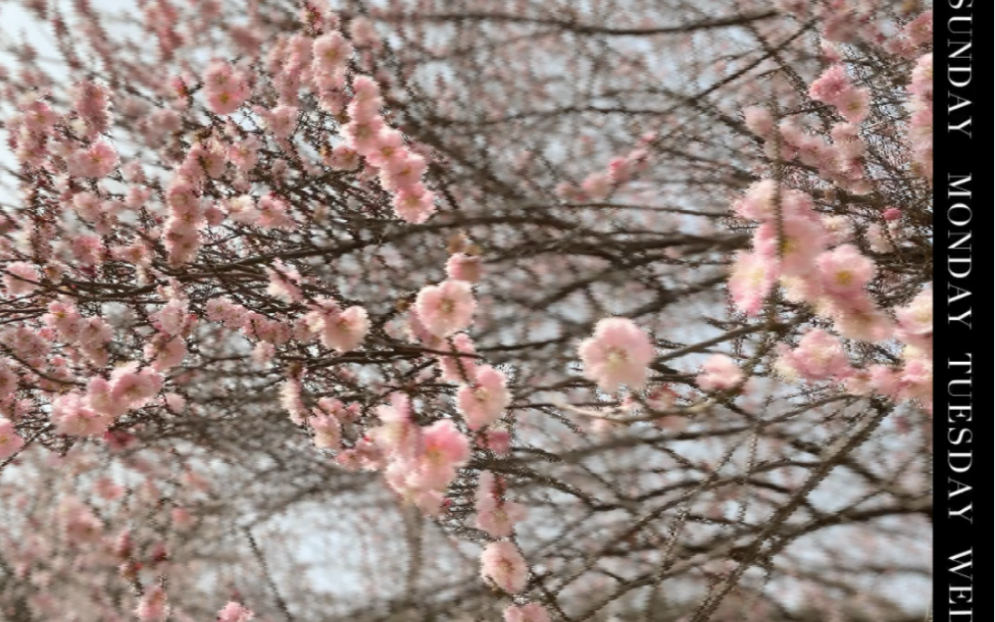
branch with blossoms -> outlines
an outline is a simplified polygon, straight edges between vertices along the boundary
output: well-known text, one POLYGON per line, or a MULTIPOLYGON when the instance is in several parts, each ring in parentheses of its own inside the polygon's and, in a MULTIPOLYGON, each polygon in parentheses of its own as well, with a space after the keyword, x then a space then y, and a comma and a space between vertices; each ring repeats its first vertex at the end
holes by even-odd
POLYGON ((1 73, 3 124, 11 154, 0 223, 0 479, 5 487, 0 607, 26 619, 53 619, 89 607, 95 620, 462 619, 501 615, 508 621, 800 619, 782 595, 796 594, 840 619, 902 619, 882 582, 928 577, 928 555, 913 546, 930 519, 925 472, 932 398, 931 187, 931 16, 874 11, 857 2, 714 3, 597 1, 589 18, 566 4, 519 3, 498 13, 485 4, 329 2, 180 3, 153 0, 111 19, 85 0, 71 6, 27 0, 23 7, 60 39, 42 56, 29 44, 14 46, 19 70, 1 73), (869 553, 898 548, 906 558, 882 562, 869 553), (67 586, 65 604, 53 599, 48 586, 67 586), (838 532, 857 544, 840 552, 838 532), (327 546, 328 560, 303 561, 327 546))

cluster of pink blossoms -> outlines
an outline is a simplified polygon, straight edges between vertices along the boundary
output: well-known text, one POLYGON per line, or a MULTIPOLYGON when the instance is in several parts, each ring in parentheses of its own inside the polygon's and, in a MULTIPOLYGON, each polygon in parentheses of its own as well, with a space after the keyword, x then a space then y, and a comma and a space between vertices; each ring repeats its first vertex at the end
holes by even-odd
POLYGON ((230 64, 216 59, 208 66, 203 75, 203 85, 209 108, 217 115, 227 115, 236 111, 251 96, 251 89, 247 77, 240 71, 235 70, 230 64))
POLYGON ((410 400, 404 394, 393 394, 390 405, 380 407, 377 412, 382 424, 369 432, 364 447, 359 446, 344 456, 338 457, 341 463, 359 454, 360 459, 367 462, 366 467, 383 471, 387 482, 402 498, 413 503, 430 515, 438 514, 443 508, 446 490, 457 475, 457 470, 468 462, 470 455, 470 443, 451 420, 443 419, 426 426, 419 426, 414 420, 410 400))
POLYGON ((367 168, 377 172, 382 187, 393 194, 393 205, 396 216, 407 222, 417 224, 424 222, 435 212, 435 194, 425 187, 422 178, 427 169, 427 162, 424 157, 405 146, 402 134, 389 126, 380 114, 383 103, 378 84, 371 77, 358 75, 352 81, 353 97, 347 108, 349 122, 341 128, 345 146, 364 158, 367 168))
POLYGON ((25 446, 25 441, 15 431, 13 422, 0 416, 0 461, 6 460, 19 452, 25 446))
POLYGON ((216 622, 250 622, 253 618, 255 614, 250 610, 235 602, 229 602, 226 606, 219 611, 216 622))
POLYGON ((4 271, 3 284, 7 294, 11 297, 16 297, 28 295, 35 291, 41 279, 41 274, 33 265, 26 262, 14 262, 7 265, 4 271))
POLYGON ((890 335, 891 323, 873 301, 866 289, 875 274, 874 264, 853 245, 846 243, 830 249, 834 241, 823 221, 815 211, 811 197, 802 191, 780 187, 772 180, 763 180, 752 185, 734 209, 740 216, 759 222, 754 234, 752 252, 739 254, 734 264, 729 284, 734 303, 739 310, 749 315, 757 314, 774 285, 780 281, 789 300, 810 303, 821 315, 833 319, 839 332, 848 338, 874 342, 882 341, 890 335))
POLYGON ((476 527, 494 538, 506 538, 511 536, 514 530, 514 526, 525 519, 527 515, 527 509, 520 504, 506 499, 506 487, 503 479, 487 471, 480 473, 475 505, 476 513, 476 527))
POLYGON ((703 367, 703 371, 696 379, 696 384, 704 391, 726 391, 731 390, 741 385, 746 376, 733 359, 725 355, 718 354, 710 357, 703 367))
POLYGON ((513 542, 506 540, 497 540, 486 545, 481 555, 481 576, 508 594, 516 594, 524 591, 527 584, 529 568, 519 549, 513 542))
POLYGON ((331 300, 325 299, 316 302, 312 311, 304 318, 312 331, 320 336, 321 343, 325 347, 343 353, 351 351, 357 348, 366 336, 370 328, 370 324, 367 312, 363 307, 355 306, 342 310, 338 304, 331 300))
MULTIPOLYGON (((823 322, 830 322, 835 335, 820 327, 808 330, 794 347, 781 344, 776 368, 783 378, 810 382, 835 381, 853 395, 879 394, 897 401, 916 401, 929 410, 932 402, 931 329, 924 328, 923 317, 931 321, 932 292, 928 286, 906 308, 880 309, 868 290, 877 273, 876 263, 855 244, 855 227, 847 216, 820 216, 810 195, 769 179, 754 183, 733 207, 739 217, 757 223, 751 251, 737 254, 728 283, 734 306, 747 315, 758 315, 769 295, 779 284, 789 302, 807 304, 823 322), (875 344, 895 339, 905 345, 900 365, 877 365, 861 368, 852 366, 844 339, 875 344)), ((832 106, 849 121, 832 126, 832 142, 804 133, 793 119, 776 120, 761 106, 743 110, 747 127, 766 141, 765 152, 770 159, 797 160, 833 186, 855 195, 869 195, 874 188, 864 171, 866 147, 857 127, 870 113, 870 91, 855 87, 847 74, 844 57, 831 43, 850 41, 859 31, 891 53, 917 60, 908 89, 910 163, 915 173, 932 180, 932 55, 921 51, 931 41, 932 15, 929 11, 907 24, 900 35, 887 42, 851 3, 836 2, 836 16, 826 22, 824 52, 832 64, 810 85, 809 97, 832 106)), ((864 239, 872 252, 891 253, 906 234, 902 226, 902 210, 892 207, 882 208, 877 222, 868 223, 864 239)), ((811 9, 799 3, 788 10, 805 15, 811 9)), ((713 385, 712 374, 705 374, 706 383, 713 385)))
POLYGON ((550 622, 550 618, 546 609, 539 605, 534 603, 529 603, 522 605, 511 605, 504 610, 504 622, 550 622))
POLYGON ((135 611, 136 616, 140 622, 165 622, 169 617, 171 610, 165 590, 160 586, 156 585, 146 589, 135 611))
POLYGON ((811 85, 809 92, 810 97, 814 100, 834 106, 839 114, 852 123, 859 124, 866 118, 870 111, 870 101, 871 97, 869 89, 854 87, 843 65, 836 64, 830 67, 811 85))
POLYGON ((633 322, 626 318, 615 317, 601 319, 595 327, 593 336, 583 341, 580 345, 578 351, 583 364, 585 377, 597 383, 601 390, 611 393, 617 391, 621 385, 625 385, 631 390, 640 390, 646 384, 649 366, 655 356, 655 349, 648 335, 633 322))
MULTIPOLYGON (((748 315, 757 314, 774 285, 780 282, 789 301, 808 303, 819 316, 832 321, 837 334, 852 340, 878 343, 897 336, 902 339, 905 333, 896 333, 895 323, 871 298, 868 288, 876 273, 874 262, 853 245, 846 243, 831 248, 832 237, 814 211, 811 198, 798 190, 780 189, 778 200, 775 196, 779 189, 774 181, 766 180, 753 185, 736 207, 738 215, 759 221, 752 252, 739 254, 733 267, 729 287, 735 306, 748 315), (774 215, 779 206, 780 220, 774 215)), ((845 379, 863 377, 847 363, 838 342, 823 332, 816 332, 804 337, 797 350, 782 353, 779 368, 789 376, 812 380, 845 379)), ((914 395, 928 407, 930 402, 927 384, 931 382, 931 368, 925 369, 925 360, 912 351, 901 385, 883 381, 882 370, 861 385, 854 380, 849 385, 855 393, 865 386, 881 394, 894 397, 914 395)))
POLYGON ((639 145, 634 149, 625 155, 612 159, 605 170, 589 174, 578 187, 568 182, 561 182, 555 189, 556 195, 565 200, 574 202, 595 201, 601 201, 607 199, 621 186, 632 180, 634 176, 646 169, 648 165, 648 145, 657 137, 653 134, 648 134, 642 138, 639 145))
MULTIPOLYGON (((871 188, 865 169, 863 159, 867 149, 855 123, 841 122, 834 124, 831 130, 832 143, 819 135, 805 132, 795 121, 789 118, 783 120, 775 126, 775 120, 769 111, 758 105, 743 109, 747 129, 765 140, 765 154, 772 159, 796 160, 804 165, 816 169, 821 177, 854 194, 861 195, 867 194, 871 188)), ((743 210, 756 206, 742 205, 743 210)))
POLYGON ((108 380, 98 375, 90 380, 85 394, 74 391, 61 395, 53 400, 50 416, 57 433, 75 436, 101 436, 120 417, 130 410, 140 408, 150 403, 159 393, 163 385, 163 377, 150 367, 140 368, 138 363, 131 363, 115 368, 108 380))
POLYGON ((910 98, 908 105, 910 114, 909 125, 909 142, 913 158, 921 174, 932 182, 933 175, 933 56, 931 52, 919 58, 912 72, 911 81, 908 87, 910 98))

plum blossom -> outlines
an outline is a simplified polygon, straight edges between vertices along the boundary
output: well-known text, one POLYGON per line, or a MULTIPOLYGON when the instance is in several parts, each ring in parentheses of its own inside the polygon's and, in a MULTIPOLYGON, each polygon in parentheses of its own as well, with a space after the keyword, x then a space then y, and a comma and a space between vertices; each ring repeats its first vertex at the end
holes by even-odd
MULTIPOLYGON (((426 221, 436 210, 434 193, 428 190, 420 183, 415 183, 408 186, 398 189, 392 200, 395 216, 411 224, 420 224, 426 221)), ((459 279, 474 282, 471 278, 459 279)), ((450 278, 454 278, 451 274, 450 278)))
POLYGON ((545 608, 535 603, 529 603, 522 605, 509 605, 503 612, 504 622, 550 622, 549 614, 545 608))
POLYGON ((593 336, 586 339, 580 344, 578 351, 584 367, 584 376, 590 380, 597 382, 600 389, 607 392, 615 392, 623 384, 634 390, 639 390, 646 384, 648 368, 655 355, 654 347, 647 333, 627 318, 614 317, 601 319, 596 325, 593 336))
POLYGON ((833 296, 848 297, 864 290, 875 274, 875 267, 873 262, 862 255, 856 246, 849 244, 845 244, 821 254, 815 260, 825 291, 833 296))
POLYGON ((466 464, 470 456, 470 448, 468 439, 459 431, 451 420, 443 419, 423 428, 421 432, 422 445, 420 454, 415 465, 415 471, 409 474, 408 481, 411 486, 421 489, 444 491, 456 476, 456 470, 466 464))
POLYGON ((839 339, 823 330, 815 329, 806 333, 799 342, 798 347, 793 350, 783 349, 778 365, 782 372, 791 375, 796 374, 809 381, 817 381, 843 378, 851 372, 847 356, 839 339))
POLYGON ((314 325, 316 331, 319 335, 323 346, 341 353, 345 353, 356 349, 366 337, 370 327, 370 323, 367 311, 362 307, 354 306, 340 312, 335 310, 321 314, 314 325))
POLYGON ((778 275, 777 263, 770 259, 757 254, 740 252, 734 261, 728 285, 733 302, 738 309, 749 316, 757 315, 760 311, 764 302, 776 283, 778 275))
POLYGON ((739 385, 745 378, 744 373, 732 359, 726 355, 716 354, 706 361, 703 369, 703 373, 698 376, 696 380, 697 385, 704 391, 722 391, 731 389, 739 385))
POLYGON ((528 567, 517 546, 509 541, 503 540, 487 544, 481 555, 481 574, 483 578, 489 580, 502 590, 510 594, 516 594, 523 591, 527 585, 528 567))
POLYGON ((166 592, 159 586, 153 586, 145 591, 135 611, 136 615, 141 622, 164 622, 168 619, 171 608, 168 603, 166 592))
POLYGON ((24 447, 25 443, 24 439, 19 436, 14 427, 14 423, 5 418, 0 418, 0 461, 4 461, 17 453, 24 447))
POLYGON ((53 401, 50 414, 50 418, 54 425, 56 433, 72 436, 93 437, 102 435, 113 422, 114 417, 104 412, 98 412, 86 406, 84 401, 78 393, 72 392, 60 396, 53 401))
POLYGON ((439 364, 442 371, 442 377, 445 381, 462 383, 477 376, 477 363, 474 356, 476 352, 472 341, 469 336, 464 333, 459 333, 452 338, 452 350, 456 355, 439 357, 439 364))
POLYGON ((253 618, 255 614, 250 610, 235 602, 229 602, 226 606, 219 611, 216 622, 250 622, 253 618))
POLYGON ((498 420, 511 401, 511 395, 507 388, 505 375, 500 371, 488 365, 484 365, 477 368, 473 384, 461 386, 457 393, 456 398, 458 409, 465 419, 468 427, 474 431, 482 428, 498 420))
POLYGON ((446 338, 469 327, 476 307, 476 302, 473 297, 471 285, 464 281, 448 280, 436 285, 424 287, 416 296, 415 307, 419 320, 431 334, 439 338, 446 338))
POLYGON ((10 296, 19 296, 29 294, 36 290, 41 279, 41 275, 37 269, 32 265, 26 262, 13 262, 5 267, 4 272, 3 283, 7 291, 10 296))
POLYGON ((480 476, 475 503, 477 528, 496 538, 509 537, 513 532, 515 525, 525 519, 527 515, 527 509, 520 504, 505 499, 503 493, 498 489, 496 477, 490 471, 483 471, 480 476))

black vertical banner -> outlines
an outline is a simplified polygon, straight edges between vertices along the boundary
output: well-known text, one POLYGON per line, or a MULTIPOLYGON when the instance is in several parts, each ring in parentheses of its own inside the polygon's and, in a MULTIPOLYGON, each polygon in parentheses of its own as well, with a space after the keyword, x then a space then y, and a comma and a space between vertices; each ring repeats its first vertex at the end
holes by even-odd
POLYGON ((981 37, 982 47, 975 46, 976 35, 990 27, 989 17, 977 13, 974 0, 940 0, 935 7, 934 36, 934 154, 935 343, 934 478, 934 621, 968 622, 990 614, 991 588, 974 591, 975 567, 991 568, 991 559, 974 564, 978 552, 991 550, 976 537, 978 522, 986 526, 990 508, 977 507, 977 470, 988 465, 987 434, 974 426, 977 418, 986 420, 992 416, 987 370, 992 354, 987 345, 987 323, 992 318, 990 290, 982 289, 976 284, 980 266, 974 266, 973 250, 984 249, 983 264, 987 266, 988 217, 976 218, 973 210, 990 214, 992 203, 986 199, 990 177, 979 169, 991 135, 987 124, 992 88, 978 83, 992 75, 986 66, 976 67, 976 58, 987 58, 989 36, 981 37), (986 227, 975 232, 975 224, 986 227))

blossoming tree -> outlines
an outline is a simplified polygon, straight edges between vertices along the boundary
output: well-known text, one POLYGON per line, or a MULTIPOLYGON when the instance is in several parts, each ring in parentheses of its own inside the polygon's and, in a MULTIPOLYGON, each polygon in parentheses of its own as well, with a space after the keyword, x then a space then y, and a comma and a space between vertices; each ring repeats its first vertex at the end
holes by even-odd
POLYGON ((16 621, 503 620, 514 622, 610 620, 916 620, 930 605, 920 588, 929 578, 931 363, 932 16, 914 2, 897 9, 854 0, 755 2, 605 0, 548 2, 139 0, 114 13, 87 1, 24 0, 16 13, 52 37, 9 44, 0 83, 7 143, 0 220, 0 619, 16 621))

